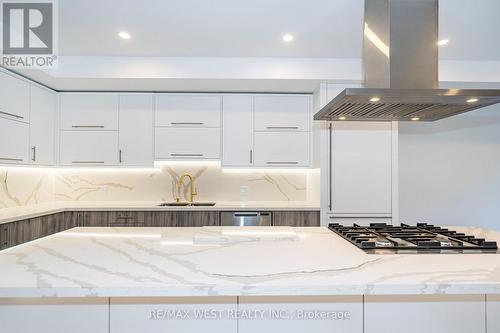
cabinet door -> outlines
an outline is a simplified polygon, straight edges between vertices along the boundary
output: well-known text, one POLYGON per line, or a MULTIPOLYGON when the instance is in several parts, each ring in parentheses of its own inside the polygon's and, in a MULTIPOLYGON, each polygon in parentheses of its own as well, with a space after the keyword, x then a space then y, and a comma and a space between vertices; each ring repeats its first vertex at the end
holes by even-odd
POLYGON ((149 227, 191 227, 214 226, 219 226, 219 211, 156 211, 147 215, 147 219, 144 224, 149 227))
POLYGON ((118 95, 107 93, 62 93, 60 96, 61 118, 61 129, 70 130, 118 130, 118 95))
POLYGON ((0 163, 7 163, 12 164, 27 163, 29 159, 29 124, 4 118, 0 118, 0 163))
POLYGON ((92 165, 101 166, 118 164, 118 131, 61 131, 60 156, 61 165, 81 166, 92 165))
POLYGON ((35 298, 0 298, 0 321, 2 326, 2 332, 17 333, 37 333, 41 332, 62 333, 70 332, 75 333, 108 333, 109 306, 108 299, 104 297, 100 298, 86 297, 77 298, 55 297, 39 297, 35 298))
POLYGON ((305 333, 303 332, 326 333, 340 332, 345 333, 363 333, 363 305, 362 296, 289 296, 285 297, 265 296, 243 296, 239 298, 238 310, 242 313, 254 313, 258 316, 250 317, 241 317, 238 321, 238 333, 271 332, 305 333))
POLYGON ((3 117, 29 123, 30 113, 30 84, 22 80, 0 71, 0 117, 3 117))
POLYGON ((119 161, 121 165, 130 166, 153 166, 153 96, 149 95, 122 95, 120 99, 119 140, 120 142, 119 161))
POLYGON ((310 157, 310 132, 255 132, 255 165, 266 167, 302 167, 309 166, 310 157))
POLYGON ((155 125, 163 127, 167 126, 182 127, 220 127, 221 113, 221 96, 215 95, 172 94, 174 95, 156 95, 155 125))
POLYGON ((456 333, 485 332, 485 295, 434 295, 402 296, 372 296, 366 295, 364 306, 364 319, 365 333, 397 333, 401 332, 416 333, 424 332, 429 333, 456 332, 456 333))
POLYGON ((253 96, 245 95, 228 95, 223 97, 223 151, 222 164, 225 166, 249 166, 253 165, 253 96))
POLYGON ((487 312, 486 316, 487 320, 487 328, 486 332, 500 332, 500 295, 487 295, 487 312))
POLYGON ((334 122, 332 136, 331 186, 333 212, 343 214, 355 213, 370 214, 391 214, 392 178, 391 162, 392 158, 392 144, 391 123, 385 122, 365 122, 361 123, 345 122, 334 122))
POLYGON ((281 226, 304 227, 320 227, 320 211, 275 211, 273 214, 273 226, 281 226))
POLYGON ((220 128, 155 128, 155 157, 158 159, 216 159, 220 158, 220 128))
POLYGON ((255 98, 255 131, 272 131, 281 130, 310 131, 311 117, 310 109, 311 103, 310 96, 298 95, 257 95, 255 98))
POLYGON ((235 316, 237 309, 237 297, 136 297, 132 298, 122 297, 111 297, 110 302, 110 333, 135 333, 139 332, 158 333, 198 333, 202 332, 233 333, 238 333, 237 320, 235 316))
POLYGON ((31 151, 31 158, 32 164, 41 165, 54 165, 54 147, 56 96, 54 93, 32 85, 31 90, 30 143, 31 151))

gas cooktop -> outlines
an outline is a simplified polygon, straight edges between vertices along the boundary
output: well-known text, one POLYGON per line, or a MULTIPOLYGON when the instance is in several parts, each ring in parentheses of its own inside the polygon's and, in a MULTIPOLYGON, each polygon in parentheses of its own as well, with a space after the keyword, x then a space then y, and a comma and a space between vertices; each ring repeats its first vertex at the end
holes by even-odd
POLYGON ((497 253, 498 249, 496 241, 490 241, 432 225, 420 223, 415 226, 403 224, 400 226, 394 226, 381 223, 373 223, 368 226, 363 226, 355 224, 352 226, 344 226, 334 223, 329 225, 329 229, 363 250, 369 253, 381 254, 386 253, 497 253))

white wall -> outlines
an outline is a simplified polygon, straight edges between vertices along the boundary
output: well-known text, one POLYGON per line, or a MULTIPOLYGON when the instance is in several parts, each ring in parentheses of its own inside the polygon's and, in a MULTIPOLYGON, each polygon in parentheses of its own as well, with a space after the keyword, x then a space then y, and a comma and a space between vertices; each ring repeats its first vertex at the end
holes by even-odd
POLYGON ((441 225, 468 225, 481 226, 500 230, 500 104, 432 123, 401 123, 399 130, 400 194, 400 219, 402 223, 426 222, 441 225))

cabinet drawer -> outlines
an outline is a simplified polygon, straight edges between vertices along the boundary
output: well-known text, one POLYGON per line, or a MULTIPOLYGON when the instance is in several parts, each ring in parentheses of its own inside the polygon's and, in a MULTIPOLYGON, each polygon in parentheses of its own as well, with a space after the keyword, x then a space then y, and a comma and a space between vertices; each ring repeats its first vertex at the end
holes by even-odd
POLYGON ((222 102, 221 104, 221 96, 213 95, 158 95, 156 99, 155 124, 162 127, 170 126, 177 127, 220 127, 222 102))
POLYGON ((62 165, 82 166, 91 165, 118 165, 118 132, 112 131, 61 131, 60 158, 62 165))
POLYGON ((30 108, 30 86, 27 82, 4 73, 0 72, 0 117, 26 122, 29 122, 30 108))
POLYGON ((270 96, 255 96, 255 131, 310 131, 311 118, 310 109, 310 96, 289 96, 291 95, 277 96, 274 95, 270 96))
POLYGON ((159 159, 218 159, 220 156, 220 128, 156 128, 155 133, 155 156, 159 159))
POLYGON ((276 167, 288 167, 309 166, 310 146, 310 132, 255 132, 255 166, 276 167))
POLYGON ((8 119, 0 118, 0 164, 11 163, 15 164, 18 163, 24 163, 28 162, 29 156, 29 124, 8 119))
POLYGON ((62 94, 60 98, 61 114, 61 129, 70 130, 118 130, 118 95, 102 93, 100 94, 85 93, 67 94, 62 94))

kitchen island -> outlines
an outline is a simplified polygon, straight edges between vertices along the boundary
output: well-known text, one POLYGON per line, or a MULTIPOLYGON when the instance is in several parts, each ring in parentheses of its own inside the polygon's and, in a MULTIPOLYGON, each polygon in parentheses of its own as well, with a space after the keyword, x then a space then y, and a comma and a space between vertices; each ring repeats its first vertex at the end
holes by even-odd
MULTIPOLYGON (((406 332, 500 332, 500 254, 405 254, 379 255, 367 254, 325 228, 262 227, 258 228, 220 227, 197 228, 76 228, 15 247, 0 252, 0 322, 7 332, 62 332, 70 330, 74 332, 200 332, 205 331, 242 332, 287 330, 291 332, 397 332, 404 326, 406 332)), ((456 228, 455 230, 491 240, 500 241, 500 233, 477 228, 456 228)))

